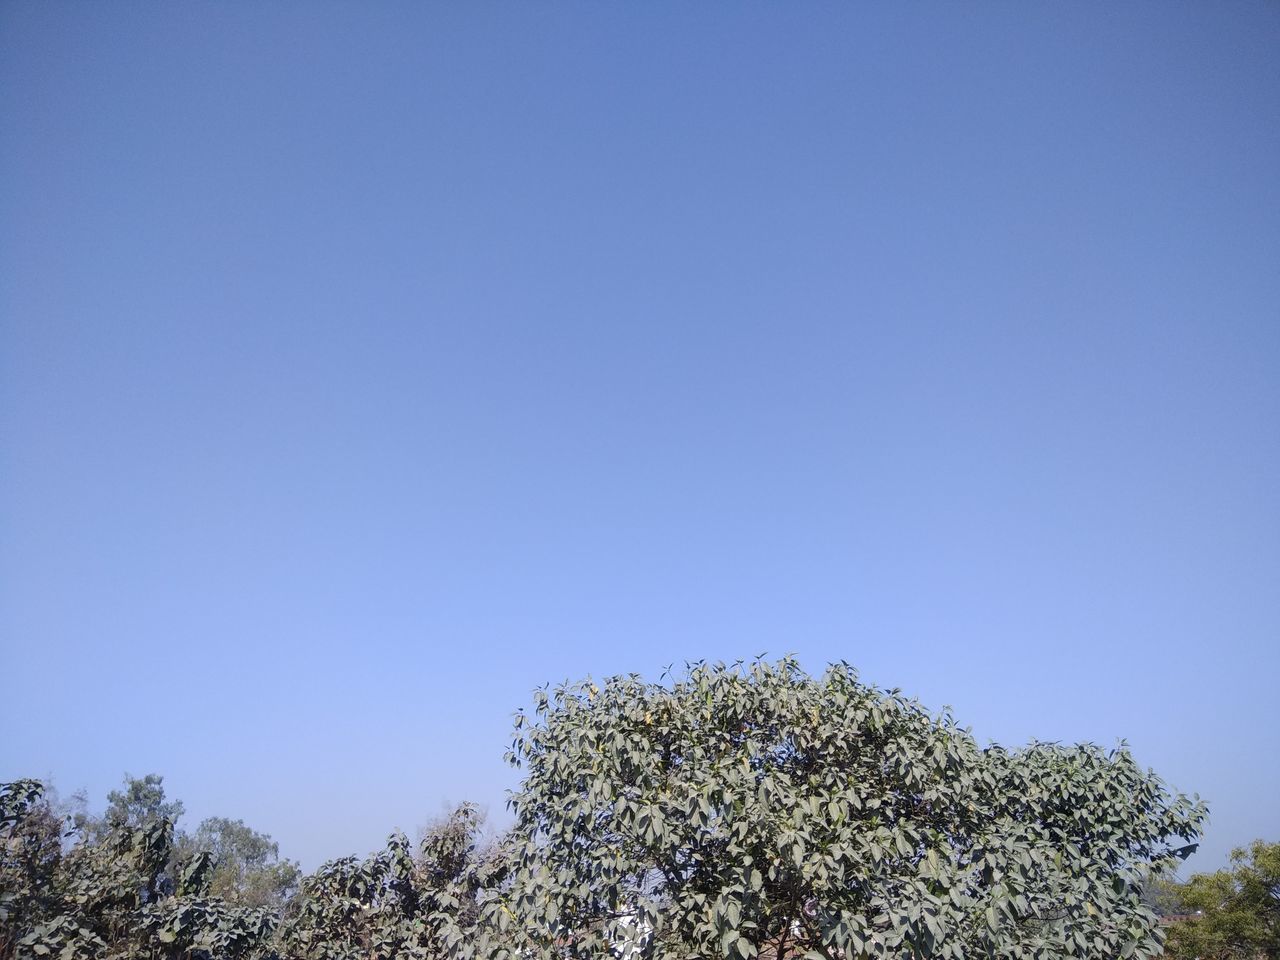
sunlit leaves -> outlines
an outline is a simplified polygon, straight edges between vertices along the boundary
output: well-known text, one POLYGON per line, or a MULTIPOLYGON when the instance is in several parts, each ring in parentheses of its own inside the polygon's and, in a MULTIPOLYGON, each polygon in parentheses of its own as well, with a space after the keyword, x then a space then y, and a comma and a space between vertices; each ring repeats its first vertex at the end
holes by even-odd
POLYGON ((1177 887, 1176 894, 1182 911, 1192 916, 1172 925, 1167 947, 1169 956, 1184 960, 1196 958, 1280 957, 1280 843, 1256 840, 1249 847, 1233 850, 1229 869, 1193 875, 1187 883, 1177 887))
MULTIPOLYGON (((507 758, 524 772, 511 835, 496 851, 479 853, 476 811, 465 806, 416 848, 398 833, 373 857, 333 860, 306 878, 283 912, 248 910, 211 894, 212 858, 205 852, 174 859, 172 823, 163 817, 123 817, 63 850, 58 829, 32 780, 0 787, 0 925, 23 957, 226 960, 531 960, 611 956, 624 960, 786 956, 825 960, 877 957, 1030 960, 1153 957, 1161 947, 1154 916, 1142 902, 1142 887, 1187 854, 1204 818, 1204 807, 1172 792, 1121 749, 1036 743, 1018 750, 981 746, 947 714, 935 715, 898 693, 864 685, 845 663, 810 678, 790 660, 734 666, 695 664, 677 679, 654 684, 632 675, 539 690, 530 713, 518 715, 507 758)), ((158 808, 159 797, 139 794, 137 809, 158 808)))
POLYGON ((1023 750, 983 749, 947 715, 934 716, 900 694, 864 685, 846 664, 811 679, 792 661, 732 666, 697 664, 670 684, 649 684, 635 675, 538 691, 531 716, 519 715, 509 757, 526 775, 514 802, 518 846, 513 880, 487 913, 509 942, 534 955, 598 956, 621 943, 650 956, 753 956, 765 944, 820 956, 1011 957, 1150 956, 1159 948, 1153 918, 1136 893, 1142 877, 1175 861, 1182 839, 1196 836, 1204 811, 1139 769, 1124 750, 1035 744, 1023 750))

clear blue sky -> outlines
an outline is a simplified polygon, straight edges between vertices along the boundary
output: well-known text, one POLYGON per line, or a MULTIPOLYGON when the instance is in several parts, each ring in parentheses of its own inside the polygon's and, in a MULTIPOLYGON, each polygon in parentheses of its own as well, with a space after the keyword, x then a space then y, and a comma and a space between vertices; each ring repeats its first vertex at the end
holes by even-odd
POLYGON ((396 825, 411 831, 455 800, 486 802, 498 817, 517 775, 501 762, 512 713, 545 680, 636 671, 655 677, 667 662, 795 652, 812 671, 837 658, 958 716, 982 740, 1129 740, 1139 760, 1214 809, 1200 868, 1217 867, 1231 846, 1280 834, 1280 11, 1277 3, 695 4, 10 3, 0 6, 0 713, 0 777, 47 775, 100 799, 125 773, 160 772, 192 814, 244 817, 306 863, 372 848, 396 825))

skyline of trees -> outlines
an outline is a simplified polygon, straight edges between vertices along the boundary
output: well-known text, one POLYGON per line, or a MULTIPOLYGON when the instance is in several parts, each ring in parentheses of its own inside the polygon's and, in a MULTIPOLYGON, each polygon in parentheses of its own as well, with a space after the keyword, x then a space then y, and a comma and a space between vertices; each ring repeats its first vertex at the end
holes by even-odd
POLYGON ((544 688, 518 717, 509 760, 524 773, 511 830, 490 838, 477 808, 466 803, 427 827, 416 844, 394 832, 380 851, 330 860, 306 876, 271 837, 229 817, 207 817, 189 831, 182 828, 183 803, 166 795, 162 775, 128 776, 96 815, 81 794, 64 801, 33 779, 0 785, 0 960, 43 957, 130 960, 339 960, 343 957, 490 960, 596 957, 625 948, 631 958, 881 957, 1155 957, 1165 937, 1153 906, 1200 902, 1208 920, 1171 931, 1172 956, 1235 957, 1208 947, 1243 943, 1222 933, 1267 910, 1280 892, 1277 845, 1257 844, 1226 873, 1178 884, 1172 869, 1192 851, 1207 810, 1138 767, 1126 751, 1034 742, 1023 748, 982 747, 947 713, 933 714, 897 691, 866 685, 846 663, 812 677, 788 657, 775 663, 690 665, 684 674, 649 683, 634 675, 544 688))

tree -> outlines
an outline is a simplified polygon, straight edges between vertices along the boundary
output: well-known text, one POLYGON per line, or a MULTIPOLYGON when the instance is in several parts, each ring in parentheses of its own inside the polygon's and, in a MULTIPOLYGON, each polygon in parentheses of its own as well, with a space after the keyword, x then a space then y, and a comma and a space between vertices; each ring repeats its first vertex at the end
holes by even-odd
MULTIPOLYGON (((67 838, 75 841, 64 849, 62 822, 47 799, 44 785, 30 780, 0 785, 0 959, 52 957, 73 960, 272 960, 271 939, 277 920, 270 911, 241 908, 207 895, 212 858, 206 852, 181 861, 173 856, 173 821, 152 813, 163 807, 163 795, 152 791, 141 804, 130 807, 127 794, 117 794, 107 817, 77 826, 74 817, 67 838)), ((159 787, 159 777, 149 785, 159 787)))
POLYGON ((487 903, 475 955, 599 957, 621 945, 645 957, 867 957, 960 958, 1153 957, 1161 950, 1155 915, 1141 902, 1142 883, 1188 855, 1206 814, 1202 805, 1170 792, 1123 749, 1036 743, 1017 751, 980 746, 947 715, 931 716, 917 703, 865 684, 843 663, 812 679, 791 658, 772 664, 695 666, 670 685, 648 683, 633 675, 538 692, 532 717, 519 713, 510 760, 526 772, 514 799, 513 876, 487 903))
POLYGON ((478 852, 480 819, 474 807, 464 804, 444 823, 426 833, 416 856, 404 834, 393 834, 382 851, 362 861, 352 856, 330 862, 303 880, 299 895, 289 905, 279 939, 282 955, 299 960, 344 960, 355 957, 403 960, 429 960, 466 954, 474 945, 480 893, 502 880, 502 859, 478 852))
POLYGON ((105 839, 113 830, 139 828, 163 819, 176 825, 186 809, 180 800, 167 800, 161 775, 152 773, 136 778, 126 772, 121 789, 109 791, 107 798, 107 807, 100 816, 88 812, 83 794, 77 794, 78 806, 72 816, 72 827, 78 835, 98 841, 105 839))
POLYGON ((1170 931, 1167 954, 1175 958, 1214 960, 1253 960, 1258 957, 1280 958, 1280 844, 1256 840, 1247 848, 1233 850, 1230 869, 1195 875, 1178 891, 1186 912, 1199 912, 1199 917, 1177 922, 1170 931))
POLYGON ((0 785, 0 958, 10 956, 22 932, 28 929, 53 907, 52 883, 62 854, 62 823, 49 800, 42 784, 32 779, 0 785))
POLYGON ((102 819, 110 828, 127 827, 139 827, 161 820, 166 820, 175 825, 184 813, 184 804, 179 800, 167 801, 163 785, 163 777, 153 773, 138 779, 126 774, 123 791, 113 790, 108 793, 108 805, 102 819))
POLYGON ((178 847, 182 854, 189 857, 200 852, 209 852, 212 862, 209 890, 211 894, 233 904, 245 906, 280 908, 297 889, 300 873, 298 863, 287 859, 280 859, 278 845, 270 836, 256 831, 246 825, 243 820, 213 817, 203 820, 193 833, 179 838, 178 847))

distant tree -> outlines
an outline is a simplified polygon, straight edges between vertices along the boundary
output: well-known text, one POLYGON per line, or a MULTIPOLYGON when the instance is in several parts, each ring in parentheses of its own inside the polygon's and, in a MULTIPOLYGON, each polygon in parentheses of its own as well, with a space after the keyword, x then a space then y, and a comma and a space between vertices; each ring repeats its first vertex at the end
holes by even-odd
POLYGON ((161 775, 151 773, 139 778, 126 773, 121 789, 108 792, 106 810, 100 816, 88 813, 83 801, 73 819, 74 828, 81 834, 101 840, 113 830, 139 828, 164 819, 176 825, 186 809, 180 800, 167 800, 161 775))
POLYGON ((1147 879, 1142 888, 1142 897, 1145 904, 1159 916, 1166 916, 1184 913, 1187 909, 1182 894, 1183 884, 1173 876, 1165 877, 1155 876, 1147 879))
POLYGON ((519 716, 511 758, 527 773, 515 805, 513 877, 487 901, 474 955, 494 957, 603 957, 620 945, 645 958, 793 956, 811 958, 1145 958, 1161 952, 1156 918, 1141 900, 1141 883, 1151 873, 1161 875, 1188 853, 1206 815, 1202 806, 1170 791, 1123 750, 1036 743, 1022 750, 983 749, 947 715, 933 716, 912 700, 862 684, 843 663, 812 679, 789 659, 740 667, 698 665, 670 685, 648 683, 635 676, 568 685, 537 696, 533 718, 519 716))
POLYGON ((201 852, 209 852, 211 859, 209 893, 236 905, 279 908, 296 891, 301 873, 297 862, 279 858, 278 844, 268 835, 257 832, 238 819, 211 817, 202 821, 193 833, 183 835, 176 844, 180 855, 189 857, 201 852))
POLYGON ((137 827, 162 819, 176 824, 185 810, 183 803, 177 800, 167 801, 163 785, 163 777, 154 773, 138 778, 126 774, 123 790, 113 790, 108 793, 108 805, 103 818, 113 826, 137 827))
POLYGON ((1195 874, 1178 892, 1186 912, 1199 912, 1199 917, 1175 923, 1169 935, 1166 954, 1179 960, 1252 960, 1263 957, 1273 960, 1280 957, 1280 844, 1256 840, 1249 848, 1232 851, 1230 868, 1210 873, 1195 874))
POLYGON ((0 958, 10 957, 20 936, 54 907, 53 881, 62 855, 62 822, 48 798, 43 785, 32 779, 0 785, 0 958))

